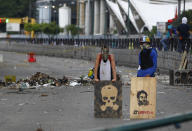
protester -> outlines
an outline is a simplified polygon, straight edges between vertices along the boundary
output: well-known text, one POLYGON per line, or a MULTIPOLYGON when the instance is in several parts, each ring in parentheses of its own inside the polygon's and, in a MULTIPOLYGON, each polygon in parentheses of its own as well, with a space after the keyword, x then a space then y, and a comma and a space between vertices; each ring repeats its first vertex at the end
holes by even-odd
POLYGON ((169 49, 171 38, 172 40, 174 33, 176 36, 176 31, 174 27, 172 25, 173 20, 171 19, 172 20, 168 20, 167 32, 165 37, 160 41, 163 47, 164 51, 167 51, 169 49))
POLYGON ((95 81, 104 80, 112 80, 113 82, 116 81, 116 69, 114 56, 111 54, 109 54, 109 50, 108 46, 104 45, 101 49, 101 53, 98 54, 96 59, 94 73, 94 77, 95 81))
POLYGON ((190 47, 189 39, 190 33, 189 32, 190 28, 189 30, 189 25, 187 25, 187 19, 188 18, 184 17, 182 19, 182 24, 180 24, 177 28, 178 35, 179 37, 178 52, 180 52, 180 53, 184 51, 186 48, 187 52, 190 47))
POLYGON ((151 47, 150 44, 150 40, 148 36, 143 36, 140 41, 141 51, 139 54, 139 68, 137 73, 137 77, 152 77, 156 76, 153 74, 156 72, 157 64, 157 53, 156 49, 151 47))

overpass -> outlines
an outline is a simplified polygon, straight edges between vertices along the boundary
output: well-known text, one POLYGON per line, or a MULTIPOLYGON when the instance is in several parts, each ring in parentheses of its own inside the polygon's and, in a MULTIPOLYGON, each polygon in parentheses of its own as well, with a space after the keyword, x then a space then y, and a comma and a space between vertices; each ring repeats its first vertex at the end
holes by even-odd
MULTIPOLYGON (((176 0, 169 0, 171 1, 165 0, 129 0, 129 2, 124 0, 79 0, 79 26, 84 29, 86 35, 95 34, 93 35, 99 34, 103 34, 112 33, 118 30, 119 34, 125 34, 127 31, 127 21, 130 20, 129 25, 131 28, 130 32, 137 33, 142 33, 144 29, 151 30, 153 25, 154 26, 155 26, 157 22, 167 22, 168 19, 170 19, 174 18, 176 11, 178 7, 178 1, 176 0), (126 18, 129 14, 129 19, 126 18), (128 7, 130 7, 129 9, 128 11, 128 7)), ((189 1, 191 0, 186 0, 185 9, 186 10, 192 9, 192 2, 189 1)), ((183 1, 180 5, 180 7, 183 7, 179 9, 184 10, 184 5, 183 1)))

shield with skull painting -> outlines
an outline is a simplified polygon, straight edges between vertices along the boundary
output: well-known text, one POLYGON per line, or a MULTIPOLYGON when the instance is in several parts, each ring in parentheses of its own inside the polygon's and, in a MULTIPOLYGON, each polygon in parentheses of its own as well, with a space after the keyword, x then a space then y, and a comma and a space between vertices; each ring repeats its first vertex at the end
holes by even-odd
POLYGON ((94 103, 95 117, 106 118, 120 118, 122 115, 122 85, 120 81, 115 82, 107 81, 100 81, 95 84, 95 92, 94 103))

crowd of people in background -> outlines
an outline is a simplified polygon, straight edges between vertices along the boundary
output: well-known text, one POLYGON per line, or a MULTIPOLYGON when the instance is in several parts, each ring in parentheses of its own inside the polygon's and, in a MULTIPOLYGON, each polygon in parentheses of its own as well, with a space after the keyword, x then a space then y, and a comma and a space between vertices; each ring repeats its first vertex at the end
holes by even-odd
POLYGON ((168 51, 170 47, 170 43, 172 42, 174 37, 177 37, 178 39, 177 51, 181 53, 185 50, 188 52, 192 44, 189 39, 190 35, 190 29, 188 24, 187 23, 188 21, 186 17, 183 17, 181 23, 178 27, 173 27, 172 22, 173 24, 173 19, 169 20, 168 19, 167 30, 165 37, 162 38, 161 41, 160 41, 163 47, 164 51, 168 51))

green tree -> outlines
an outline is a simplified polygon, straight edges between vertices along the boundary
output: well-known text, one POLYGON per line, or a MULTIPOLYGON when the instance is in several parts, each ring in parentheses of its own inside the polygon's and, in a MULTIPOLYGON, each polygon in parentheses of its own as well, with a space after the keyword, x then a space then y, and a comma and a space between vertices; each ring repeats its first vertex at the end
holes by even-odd
POLYGON ((68 25, 65 27, 68 34, 69 34, 70 31, 71 33, 71 35, 74 36, 78 34, 80 30, 80 28, 72 24, 70 25, 68 25))
POLYGON ((176 27, 181 24, 182 20, 182 17, 186 17, 188 19, 188 23, 190 27, 191 32, 192 30, 192 10, 188 10, 188 11, 183 12, 179 18, 178 19, 178 20, 173 22, 174 27, 176 27))
POLYGON ((32 29, 32 24, 28 23, 24 25, 24 30, 30 32, 34 29, 32 29))
POLYGON ((20 18, 22 17, 29 16, 29 7, 30 3, 29 5, 30 1, 31 1, 31 12, 33 17, 35 13, 35 4, 36 0, 4 0, 0 0, 0 17, 9 17, 20 18))
POLYGON ((39 33, 42 32, 41 24, 36 24, 38 23, 32 25, 32 29, 35 33, 39 33))
POLYGON ((47 34, 49 38, 51 38, 60 33, 61 30, 58 25, 57 26, 55 22, 53 22, 49 24, 45 23, 41 24, 42 29, 43 33, 47 34))

